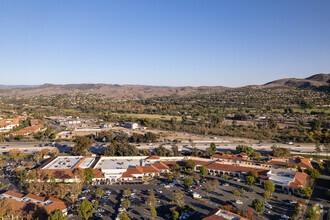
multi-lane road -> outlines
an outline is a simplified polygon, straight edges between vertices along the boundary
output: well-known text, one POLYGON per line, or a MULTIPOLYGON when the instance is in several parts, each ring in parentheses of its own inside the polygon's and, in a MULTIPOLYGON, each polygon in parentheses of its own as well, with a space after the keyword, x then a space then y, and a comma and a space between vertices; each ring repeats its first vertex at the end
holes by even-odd
MULTIPOLYGON (((281 147, 288 148, 292 153, 299 154, 310 154, 314 153, 315 149, 315 144, 313 143, 283 144, 285 143, 255 143, 229 142, 225 142, 217 140, 212 141, 194 141, 194 146, 204 152, 210 145, 213 141, 216 145, 218 151, 235 150, 237 145, 243 145, 250 146, 256 151, 263 152, 272 151, 271 147, 275 145, 281 147)), ((63 142, 59 143, 42 142, 38 142, 26 143, 20 142, 12 143, 14 142, 6 143, 0 143, 0 154, 7 152, 12 149, 18 149, 22 152, 26 154, 33 153, 41 150, 46 148, 50 149, 54 148, 58 148, 60 152, 64 152, 69 153, 72 146, 74 146, 74 143, 63 142)), ((178 146, 179 150, 186 151, 190 151, 192 147, 191 143, 187 142, 178 143, 160 142, 155 143, 146 143, 136 144, 138 149, 146 149, 151 150, 157 146, 162 145, 168 149, 170 149, 174 144, 178 146)), ((105 144, 94 143, 90 151, 93 153, 103 153, 105 144)))

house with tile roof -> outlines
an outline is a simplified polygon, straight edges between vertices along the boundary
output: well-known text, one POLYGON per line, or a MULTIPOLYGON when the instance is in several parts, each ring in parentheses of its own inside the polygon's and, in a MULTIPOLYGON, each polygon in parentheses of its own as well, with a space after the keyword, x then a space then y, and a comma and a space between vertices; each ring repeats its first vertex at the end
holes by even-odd
POLYGON ((32 126, 26 127, 12 133, 12 135, 19 135, 28 136, 36 134, 36 133, 41 131, 45 131, 46 129, 46 128, 42 126, 44 125, 35 125, 37 126, 32 126))
POLYGON ((30 193, 26 194, 23 194, 12 191, 7 191, 1 194, 0 195, 0 200, 7 200, 13 203, 14 204, 13 206, 15 210, 19 213, 23 212, 23 210, 26 210, 32 208, 36 206, 40 206, 42 208, 49 214, 53 211, 56 210, 61 210, 65 216, 67 214, 67 210, 68 204, 61 200, 51 196, 41 197, 30 193))

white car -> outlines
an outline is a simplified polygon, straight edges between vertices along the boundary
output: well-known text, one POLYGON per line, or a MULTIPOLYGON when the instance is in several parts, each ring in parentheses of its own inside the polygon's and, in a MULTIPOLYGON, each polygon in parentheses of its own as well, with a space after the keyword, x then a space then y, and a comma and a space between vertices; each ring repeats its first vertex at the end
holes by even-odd
POLYGON ((235 200, 237 201, 234 203, 239 204, 243 204, 243 202, 239 200, 235 200))
POLYGON ((266 203, 265 206, 267 208, 272 209, 272 206, 271 205, 266 203))
POLYGON ((271 213, 269 209, 265 209, 265 213, 271 214, 269 213, 271 213))
POLYGON ((281 218, 284 219, 289 219, 289 217, 283 214, 282 216, 281 214, 281 218))
POLYGON ((223 186, 230 186, 228 185, 230 184, 227 183, 223 184, 223 186))

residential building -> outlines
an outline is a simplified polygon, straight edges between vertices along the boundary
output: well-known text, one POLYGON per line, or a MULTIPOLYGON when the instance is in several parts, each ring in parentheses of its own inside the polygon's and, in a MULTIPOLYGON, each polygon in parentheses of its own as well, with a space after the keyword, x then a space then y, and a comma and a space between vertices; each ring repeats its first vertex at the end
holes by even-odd
POLYGON ((31 209, 36 206, 39 206, 45 209, 45 210, 49 215, 52 211, 57 210, 61 210, 66 216, 67 212, 67 204, 61 200, 54 197, 50 196, 41 197, 30 193, 26 194, 23 194, 12 191, 7 191, 1 194, 0 195, 0 200, 7 200, 13 203, 13 207, 17 213, 23 212, 23 210, 31 209))
POLYGON ((16 136, 17 135, 29 136, 32 135, 36 134, 38 132, 44 131, 47 129, 41 125, 35 125, 37 126, 32 126, 26 127, 22 129, 21 129, 18 131, 11 133, 16 136))
POLYGON ((3 132, 9 131, 13 129, 14 127, 19 126, 19 119, 15 118, 13 119, 1 119, 0 122, 0 131, 3 132))
POLYGON ((125 123, 125 128, 132 129, 137 129, 138 128, 138 124, 133 122, 129 122, 125 123))

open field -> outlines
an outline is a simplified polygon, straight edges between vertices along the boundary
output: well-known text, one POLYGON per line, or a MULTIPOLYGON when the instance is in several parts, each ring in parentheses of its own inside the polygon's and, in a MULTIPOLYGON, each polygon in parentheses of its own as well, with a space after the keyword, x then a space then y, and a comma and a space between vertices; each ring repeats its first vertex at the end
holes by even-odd
POLYGON ((183 119, 179 116, 162 115, 152 114, 136 114, 130 113, 132 114, 128 113, 113 113, 114 115, 125 116, 135 118, 147 118, 154 119, 167 120, 171 120, 171 118, 175 118, 180 121, 181 120, 183 119))

